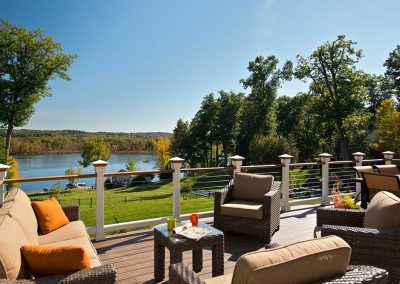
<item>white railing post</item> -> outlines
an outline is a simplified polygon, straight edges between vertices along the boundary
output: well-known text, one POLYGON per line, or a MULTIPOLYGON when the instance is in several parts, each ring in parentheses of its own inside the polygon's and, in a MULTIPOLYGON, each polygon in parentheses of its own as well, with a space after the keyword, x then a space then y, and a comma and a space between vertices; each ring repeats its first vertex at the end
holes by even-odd
POLYGON ((290 177, 290 164, 293 157, 293 156, 286 154, 284 154, 279 156, 282 166, 282 175, 281 179, 282 195, 282 211, 286 212, 290 211, 289 195, 290 177))
POLYGON ((181 189, 180 176, 180 170, 184 161, 184 159, 178 157, 174 157, 169 160, 171 164, 172 169, 174 170, 173 175, 173 217, 177 219, 178 222, 180 219, 180 193, 181 189))
POLYGON ((230 157, 231 162, 234 168, 234 177, 236 173, 240 173, 241 172, 241 168, 243 161, 245 158, 241 156, 237 155, 230 157))
POLYGON ((105 239, 104 222, 104 174, 108 163, 105 161, 99 160, 91 163, 95 167, 96 179, 96 234, 95 238, 97 242, 105 239))
MULTIPOLYGON (((356 163, 355 165, 358 166, 362 166, 363 164, 363 160, 366 155, 366 154, 361 152, 357 152, 352 154, 356 163)), ((356 197, 361 191, 361 184, 360 182, 356 182, 356 197)))
POLYGON ((3 204, 4 198, 5 189, 6 185, 2 183, 6 178, 7 174, 7 170, 11 167, 3 164, 0 164, 0 207, 3 204))
POLYGON ((392 160, 394 157, 395 153, 391 151, 386 151, 382 153, 384 155, 385 165, 390 165, 392 164, 392 160))
POLYGON ((321 204, 324 205, 328 205, 330 204, 329 193, 329 162, 332 156, 332 155, 327 153, 323 153, 319 155, 319 156, 321 160, 322 168, 321 178, 322 192, 322 200, 321 204))

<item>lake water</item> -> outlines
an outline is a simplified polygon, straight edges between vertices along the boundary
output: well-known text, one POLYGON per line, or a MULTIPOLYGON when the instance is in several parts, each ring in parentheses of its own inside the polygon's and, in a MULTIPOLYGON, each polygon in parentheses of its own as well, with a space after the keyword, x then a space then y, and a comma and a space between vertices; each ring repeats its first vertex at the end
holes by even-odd
MULTIPOLYGON (((21 177, 39 177, 64 175, 65 170, 70 167, 76 168, 80 165, 78 162, 81 158, 80 154, 59 154, 55 155, 43 155, 21 156, 13 156, 19 161, 19 169, 21 177)), ((136 161, 136 170, 150 170, 155 169, 157 163, 157 159, 155 155, 151 154, 125 153, 113 153, 108 162, 106 172, 116 172, 124 168, 129 158, 134 158, 136 161)), ((58 181, 46 181, 21 183, 21 189, 27 192, 33 192, 40 191, 44 188, 48 187, 49 188, 53 185, 58 183, 63 189, 68 181, 64 180, 58 181)), ((93 165, 86 168, 82 168, 84 174, 94 173, 93 165)), ((83 179, 79 182, 84 182, 89 186, 94 185, 94 179, 83 179)))

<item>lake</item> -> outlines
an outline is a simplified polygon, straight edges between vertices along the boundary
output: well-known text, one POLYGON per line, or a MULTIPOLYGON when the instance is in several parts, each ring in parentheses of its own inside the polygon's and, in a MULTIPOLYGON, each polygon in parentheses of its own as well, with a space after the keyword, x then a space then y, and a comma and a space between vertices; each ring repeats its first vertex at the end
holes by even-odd
MULTIPOLYGON (((21 156, 13 156, 19 161, 19 169, 21 177, 39 177, 64 175, 65 170, 70 167, 76 168, 80 165, 78 162, 81 158, 80 154, 56 154, 52 155, 43 155, 21 156)), ((134 158, 136 161, 136 170, 151 170, 155 168, 157 163, 157 159, 155 155, 151 154, 129 153, 112 153, 108 163, 106 172, 116 172, 124 168, 129 158, 134 158)), ((46 181, 21 183, 21 189, 27 192, 34 192, 43 190, 46 187, 50 188, 54 184, 59 184, 63 189, 65 186, 68 180, 63 180, 59 181, 46 181)), ((82 169, 84 174, 94 173, 93 165, 88 167, 82 169)), ((94 179, 83 179, 79 182, 84 182, 89 186, 95 185, 94 179)))

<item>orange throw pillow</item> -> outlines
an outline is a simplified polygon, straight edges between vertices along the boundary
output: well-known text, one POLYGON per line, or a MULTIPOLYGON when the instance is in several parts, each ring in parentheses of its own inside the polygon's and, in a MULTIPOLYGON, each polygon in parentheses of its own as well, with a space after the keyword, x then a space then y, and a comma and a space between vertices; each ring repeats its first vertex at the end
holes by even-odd
POLYGON ((58 201, 54 198, 50 198, 49 200, 39 201, 33 201, 32 206, 38 220, 39 227, 42 234, 47 234, 69 223, 69 220, 65 214, 61 206, 58 201))
POLYGON ((73 245, 65 246, 34 246, 26 245, 21 247, 21 250, 25 260, 33 276, 37 278, 40 277, 55 275, 69 272, 73 272, 88 268, 90 268, 90 259, 88 254, 82 247, 73 245))

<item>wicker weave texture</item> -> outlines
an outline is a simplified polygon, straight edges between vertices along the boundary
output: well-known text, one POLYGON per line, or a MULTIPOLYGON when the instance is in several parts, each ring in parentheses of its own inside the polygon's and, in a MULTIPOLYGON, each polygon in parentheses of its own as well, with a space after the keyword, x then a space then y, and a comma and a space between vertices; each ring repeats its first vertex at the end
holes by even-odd
POLYGON ((62 206, 62 208, 63 210, 70 222, 75 221, 81 220, 80 219, 80 214, 79 205, 75 204, 70 204, 72 205, 66 205, 62 206))
POLYGON ((220 191, 215 193, 214 210, 214 226, 223 231, 231 231, 233 232, 250 234, 258 236, 264 243, 270 243, 273 234, 279 229, 280 223, 280 182, 274 182, 271 189, 264 197, 262 201, 263 205, 263 218, 260 220, 251 219, 229 216, 225 216, 221 214, 221 205, 232 200, 232 194, 234 186, 233 180, 231 180, 227 186, 220 191))

